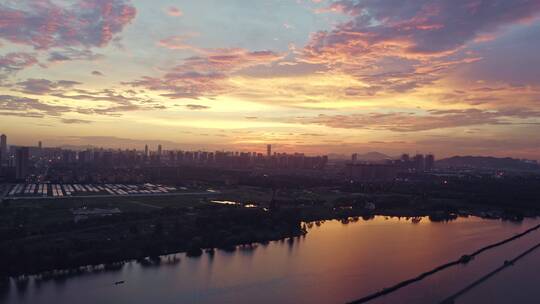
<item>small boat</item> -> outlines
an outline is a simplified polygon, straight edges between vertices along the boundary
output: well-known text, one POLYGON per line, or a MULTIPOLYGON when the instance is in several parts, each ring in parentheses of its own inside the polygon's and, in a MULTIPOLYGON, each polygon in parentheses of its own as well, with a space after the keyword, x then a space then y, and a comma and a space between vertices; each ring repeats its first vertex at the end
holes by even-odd
POLYGON ((118 285, 123 284, 126 282, 122 280, 123 281, 117 281, 113 284, 115 285, 118 285))

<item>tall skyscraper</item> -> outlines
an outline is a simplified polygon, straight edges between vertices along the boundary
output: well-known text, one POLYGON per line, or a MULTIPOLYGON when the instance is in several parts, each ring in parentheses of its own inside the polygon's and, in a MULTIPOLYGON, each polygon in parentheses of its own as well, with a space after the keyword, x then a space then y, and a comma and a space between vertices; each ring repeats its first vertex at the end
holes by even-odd
POLYGON ((272 149, 271 144, 268 144, 267 147, 267 157, 271 157, 272 153, 272 149))
POLYGON ((145 149, 144 156, 148 157, 149 155, 149 149, 148 145, 145 145, 145 149))
POLYGON ((353 164, 357 162, 358 158, 358 153, 354 153, 353 155, 352 153, 351 160, 353 164))
POLYGON ((162 155, 162 146, 160 143, 158 146, 158 153, 157 151, 159 157, 160 156, 162 155))
POLYGON ((425 158, 425 169, 426 171, 430 171, 434 169, 435 163, 435 158, 433 154, 427 154, 425 158))
POLYGON ((42 141, 39 141, 38 144, 38 148, 41 149, 42 149, 42 141))
POLYGON ((26 178, 28 174, 29 158, 29 148, 27 147, 21 147, 16 150, 16 179, 24 179, 26 178))
POLYGON ((0 137, 0 163, 5 159, 7 159, 7 136, 4 134, 3 133, 0 137))
POLYGON ((413 159, 414 165, 415 170, 419 172, 424 171, 425 169, 425 159, 423 154, 416 154, 413 159))

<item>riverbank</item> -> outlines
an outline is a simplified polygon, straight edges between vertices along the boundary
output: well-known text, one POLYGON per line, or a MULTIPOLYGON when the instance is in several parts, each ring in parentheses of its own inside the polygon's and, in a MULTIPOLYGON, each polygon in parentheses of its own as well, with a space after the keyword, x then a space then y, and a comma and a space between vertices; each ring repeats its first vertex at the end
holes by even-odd
MULTIPOLYGON (((183 223, 178 222, 179 214, 157 213, 153 217, 134 221, 126 218, 112 217, 107 219, 108 224, 100 225, 87 229, 72 229, 68 232, 36 236, 4 242, 0 247, 3 276, 15 277, 39 274, 43 277, 52 276, 63 276, 86 271, 113 270, 129 260, 136 260, 145 265, 159 264, 159 256, 185 251, 188 257, 198 257, 204 253, 211 254, 216 250, 235 251, 239 245, 247 248, 254 244, 293 238, 307 233, 305 223, 311 224, 326 220, 338 219, 344 224, 362 219, 369 220, 377 215, 404 218, 414 224, 423 219, 433 221, 451 221, 462 215, 451 213, 436 213, 428 215, 420 212, 402 212, 391 210, 377 212, 343 213, 335 213, 331 216, 313 218, 308 216, 301 216, 302 212, 298 210, 267 212, 260 210, 248 210, 237 208, 230 208, 230 210, 209 214, 191 215, 192 219, 183 223), (113 236, 112 230, 116 231, 113 236)), ((523 218, 507 218, 515 222, 523 218)))
POLYGON ((203 206, 196 208, 169 208, 141 213, 125 213, 91 219, 79 222, 67 222, 38 227, 37 231, 29 227, 21 226, 11 235, 11 239, 5 240, 0 244, 0 268, 3 276, 14 276, 36 274, 56 269, 72 269, 88 265, 113 264, 133 259, 142 260, 147 257, 153 257, 176 252, 186 252, 191 256, 201 255, 204 248, 216 248, 233 251, 236 245, 264 242, 298 236, 304 234, 298 213, 293 210, 284 210, 276 212, 267 212, 261 209, 235 208, 224 206, 203 206))
POLYGON ((49 201, 18 201, 3 205, 0 209, 0 276, 17 276, 44 273, 60 269, 72 269, 76 271, 89 265, 110 268, 129 260, 136 260, 150 264, 162 255, 184 251, 190 256, 199 256, 207 249, 210 253, 216 249, 232 251, 239 245, 247 245, 285 239, 306 234, 305 223, 335 219, 345 223, 361 219, 368 220, 378 215, 405 218, 415 223, 424 218, 435 222, 455 220, 459 217, 474 216, 518 222, 525 218, 538 216, 538 210, 505 206, 471 205, 462 200, 439 200, 410 195, 353 195, 333 197, 303 192, 305 199, 278 197, 274 202, 275 208, 271 210, 269 204, 251 204, 254 195, 249 196, 244 192, 235 191, 224 194, 220 201, 196 198, 184 198, 180 201, 174 198, 148 198, 143 202, 138 198, 128 198, 49 201), (81 209, 92 215, 78 222, 76 215, 81 209), (234 202, 235 197, 244 198, 234 202))

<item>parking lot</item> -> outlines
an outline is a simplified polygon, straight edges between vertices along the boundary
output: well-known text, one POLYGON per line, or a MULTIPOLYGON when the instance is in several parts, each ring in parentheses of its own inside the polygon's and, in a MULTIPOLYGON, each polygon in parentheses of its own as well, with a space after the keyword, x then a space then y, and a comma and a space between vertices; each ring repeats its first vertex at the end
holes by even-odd
POLYGON ((153 195, 180 194, 185 193, 188 189, 184 187, 178 187, 147 183, 138 185, 128 184, 48 184, 43 183, 39 184, 16 184, 7 192, 7 198, 58 198, 82 196, 116 196, 145 195, 153 195))

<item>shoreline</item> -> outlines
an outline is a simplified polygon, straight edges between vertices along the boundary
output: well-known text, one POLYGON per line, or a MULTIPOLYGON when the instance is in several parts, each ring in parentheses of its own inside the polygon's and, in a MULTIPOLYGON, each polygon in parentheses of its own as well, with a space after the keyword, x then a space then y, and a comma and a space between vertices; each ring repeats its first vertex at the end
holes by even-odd
MULTIPOLYGON (((186 257, 197 258, 204 254, 212 254, 217 250, 228 252, 235 252, 239 248, 267 244, 273 241, 282 241, 289 240, 306 235, 308 232, 306 227, 315 223, 332 220, 340 221, 344 224, 362 219, 369 220, 377 216, 407 218, 413 225, 419 217, 422 220, 426 218, 432 222, 447 222, 455 220, 460 217, 466 217, 473 216, 484 219, 520 222, 525 218, 535 218, 538 213, 531 211, 520 213, 515 211, 509 212, 503 212, 492 207, 473 210, 462 210, 457 213, 446 211, 436 211, 416 210, 408 208, 366 211, 367 210, 340 209, 328 210, 332 215, 321 216, 305 215, 296 216, 289 227, 280 229, 272 235, 268 229, 260 229, 250 236, 239 239, 223 242, 218 246, 208 246, 208 238, 195 239, 183 246, 171 247, 155 251, 151 254, 144 254, 140 251, 136 254, 126 254, 122 256, 110 257, 105 257, 99 262, 84 264, 85 259, 73 260, 72 267, 58 268, 42 268, 38 271, 26 272, 22 269, 12 268, 10 272, 0 277, 13 279, 44 276, 61 277, 66 275, 100 271, 101 267, 104 271, 112 270, 129 262, 138 262, 145 266, 151 266, 155 263, 159 264, 163 256, 186 253, 186 257)), ((268 218, 275 218, 283 215, 276 212, 265 212, 261 210, 246 210, 233 207, 223 209, 253 212, 268 218)), ((168 241, 167 237, 152 236, 157 243, 168 241)), ((148 240, 141 240, 136 248, 142 249, 141 245, 146 244, 148 240)), ((283 224, 279 219, 274 223, 283 224)), ((121 247, 119 243, 117 247, 121 247)))

